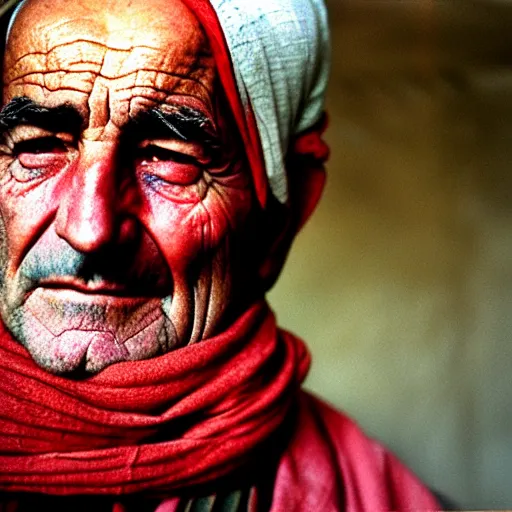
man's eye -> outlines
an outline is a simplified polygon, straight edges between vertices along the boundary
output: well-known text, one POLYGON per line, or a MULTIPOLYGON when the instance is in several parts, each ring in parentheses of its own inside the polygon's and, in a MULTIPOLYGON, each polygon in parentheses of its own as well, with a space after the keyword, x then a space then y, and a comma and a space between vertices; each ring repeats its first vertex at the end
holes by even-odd
POLYGON ((139 149, 139 161, 144 164, 155 162, 174 162, 180 164, 198 165, 197 160, 192 156, 155 145, 149 145, 139 149))
POLYGON ((69 161, 69 149, 63 141, 56 137, 43 137, 41 138, 29 139, 22 141, 16 143, 12 151, 15 158, 10 167, 11 175, 18 181, 23 182, 27 182, 52 175, 67 165, 69 161))
POLYGON ((148 182, 155 184, 159 182, 163 184, 170 184, 184 186, 193 184, 198 180, 202 172, 202 165, 197 159, 190 155, 173 151, 162 147, 151 145, 140 149, 136 161, 136 167, 143 171, 147 181, 148 176, 154 177, 148 182))
POLYGON ((24 154, 62 153, 68 149, 63 141, 56 137, 41 137, 43 138, 29 139, 16 143, 13 149, 13 153, 17 156, 24 154))

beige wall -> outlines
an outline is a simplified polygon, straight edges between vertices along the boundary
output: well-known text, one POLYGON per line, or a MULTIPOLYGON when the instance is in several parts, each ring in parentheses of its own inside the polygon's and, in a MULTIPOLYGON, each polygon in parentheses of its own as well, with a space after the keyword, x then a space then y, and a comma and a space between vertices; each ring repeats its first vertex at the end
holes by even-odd
POLYGON ((427 482, 468 508, 512 508, 512 171, 512 3, 420 0, 397 1, 332 0, 330 4, 333 29, 334 67, 328 103, 332 124, 328 136, 333 151, 327 188, 321 206, 295 244, 285 272, 270 297, 281 323, 306 339, 314 355, 314 364, 306 385, 358 419, 368 432, 383 440, 427 482))

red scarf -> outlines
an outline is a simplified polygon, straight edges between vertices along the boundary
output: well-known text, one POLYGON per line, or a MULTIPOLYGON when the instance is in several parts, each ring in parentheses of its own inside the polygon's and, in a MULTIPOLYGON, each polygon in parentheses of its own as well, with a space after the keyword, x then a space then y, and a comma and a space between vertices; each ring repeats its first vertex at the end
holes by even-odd
POLYGON ((119 363, 84 381, 75 381, 50 374, 36 365, 25 350, 4 331, 0 335, 0 490, 63 494, 121 494, 146 490, 167 492, 212 481, 242 467, 283 421, 309 366, 309 357, 303 344, 292 336, 278 330, 272 313, 263 302, 252 307, 221 335, 149 360, 119 363))

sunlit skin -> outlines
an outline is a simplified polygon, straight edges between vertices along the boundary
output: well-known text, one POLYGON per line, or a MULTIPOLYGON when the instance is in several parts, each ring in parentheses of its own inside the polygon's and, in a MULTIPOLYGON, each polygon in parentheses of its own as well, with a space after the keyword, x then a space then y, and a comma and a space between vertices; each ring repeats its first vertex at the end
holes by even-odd
POLYGON ((3 112, 22 98, 30 108, 66 106, 82 124, 72 127, 55 115, 50 122, 39 122, 40 114, 8 124, 0 148, 0 208, 3 234, 1 246, 1 314, 6 325, 40 365, 54 373, 96 372, 118 361, 148 358, 213 335, 225 319, 226 311, 243 292, 233 262, 255 203, 248 171, 217 81, 214 59, 198 22, 179 0, 105 1, 29 0, 17 18, 8 41, 3 69, 3 112), (193 113, 203 120, 197 124, 206 137, 181 137, 143 117, 149 111, 166 114, 193 113))

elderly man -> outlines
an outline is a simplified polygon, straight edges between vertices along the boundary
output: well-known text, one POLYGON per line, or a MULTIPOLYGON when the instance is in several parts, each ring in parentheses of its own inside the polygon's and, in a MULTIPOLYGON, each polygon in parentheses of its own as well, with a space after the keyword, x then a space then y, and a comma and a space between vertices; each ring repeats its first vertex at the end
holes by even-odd
POLYGON ((328 153, 321 139, 328 54, 326 15, 322 0, 53 0, 25 0, 6 16, 2 109, 0 113, 1 315, 4 326, 0 339, 0 510, 83 510, 306 511, 433 509, 437 506, 430 494, 392 455, 364 436, 350 420, 299 389, 310 362, 302 341, 278 329, 263 297, 280 270, 294 235, 315 207, 323 185, 323 163, 328 153))

